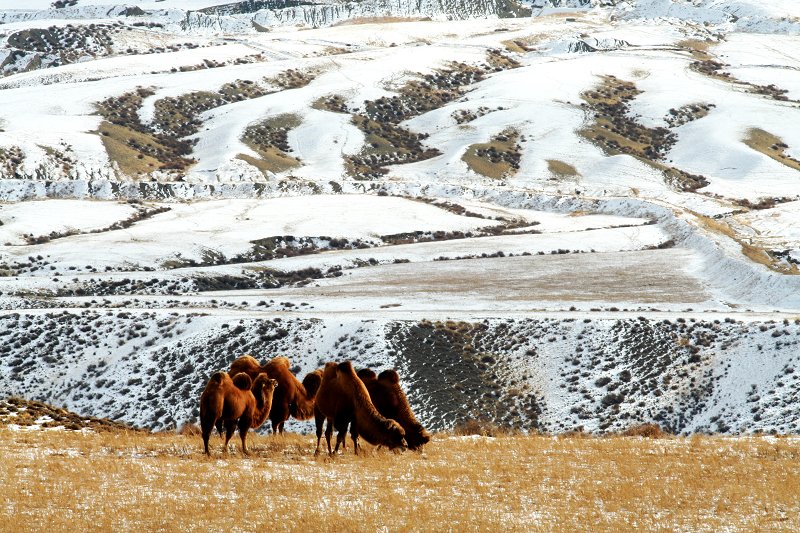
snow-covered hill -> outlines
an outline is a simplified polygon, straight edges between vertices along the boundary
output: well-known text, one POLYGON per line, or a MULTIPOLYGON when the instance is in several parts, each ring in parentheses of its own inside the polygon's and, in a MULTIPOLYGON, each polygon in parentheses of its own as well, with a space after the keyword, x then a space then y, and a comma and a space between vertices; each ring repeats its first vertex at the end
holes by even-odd
POLYGON ((798 431, 794 375, 800 295, 800 77, 798 8, 792 2, 643 0, 623 1, 241 2, 153 1, 130 6, 92 0, 57 2, 4 2, 0 12, 0 317, 7 343, 0 350, 0 392, 47 400, 84 412, 161 428, 191 419, 206 375, 247 350, 263 358, 287 353, 304 373, 330 358, 351 358, 364 365, 397 367, 426 424, 443 429, 462 417, 482 417, 531 429, 605 431, 654 420, 677 431, 798 431))

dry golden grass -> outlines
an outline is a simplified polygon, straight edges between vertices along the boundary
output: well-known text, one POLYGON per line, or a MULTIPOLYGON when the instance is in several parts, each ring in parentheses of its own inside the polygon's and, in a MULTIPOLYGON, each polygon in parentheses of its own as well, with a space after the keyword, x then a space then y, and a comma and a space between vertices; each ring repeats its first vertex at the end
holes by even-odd
POLYGON ((574 166, 559 160, 552 159, 547 159, 548 170, 557 178, 571 178, 580 176, 577 170, 574 166))
POLYGON ((693 58, 700 61, 709 59, 713 57, 709 52, 712 46, 716 45, 716 42, 697 39, 688 39, 675 43, 677 47, 690 53, 693 58))
POLYGON ((420 531, 562 531, 681 530, 704 531, 797 531, 800 527, 800 440, 792 438, 751 437, 741 438, 696 437, 686 438, 505 436, 496 438, 436 436, 423 453, 399 454, 370 450, 365 457, 353 457, 351 450, 334 459, 313 456, 313 436, 251 437, 252 457, 242 458, 237 453, 223 459, 219 437, 213 436, 213 458, 204 458, 200 437, 166 434, 52 432, 48 431, 21 432, 0 429, 2 450, 0 497, 0 529, 59 532, 92 530, 229 531, 282 530, 343 531, 405 530, 420 531))
POLYGON ((743 142, 749 147, 792 169, 800 171, 800 161, 791 157, 785 153, 786 145, 780 138, 764 130, 757 128, 752 128, 747 131, 747 135, 743 142))
POLYGON ((255 158, 246 154, 238 154, 236 157, 254 166, 264 173, 268 172, 279 173, 299 167, 300 163, 297 159, 274 147, 259 148, 249 143, 245 142, 246 145, 258 153, 261 157, 255 158))
POLYGON ((282 114, 262 121, 247 128, 241 141, 261 157, 257 158, 241 153, 237 157, 256 167, 264 173, 270 172, 279 173, 299 167, 301 163, 298 159, 281 149, 286 137, 286 131, 293 129, 301 124, 301 118, 294 114, 282 114))
POLYGON ((517 172, 510 162, 510 157, 501 157, 494 161, 485 151, 494 149, 498 154, 519 155, 519 148, 517 144, 518 134, 515 129, 507 129, 487 143, 482 143, 470 145, 465 152, 462 159, 472 171, 492 179, 502 179, 511 176, 517 172))
POLYGON ((526 42, 520 39, 516 40, 505 40, 500 42, 508 51, 518 53, 525 53, 530 50, 526 42))
POLYGON ((139 132, 127 127, 103 121, 97 129, 110 160, 117 163, 121 171, 128 176, 136 176, 157 170, 161 167, 161 161, 150 156, 143 154, 127 145, 127 141, 132 138, 142 145, 160 146, 152 136, 139 132))
POLYGON ((779 260, 774 257, 763 248, 755 245, 748 242, 733 229, 729 224, 724 221, 705 216, 695 212, 692 213, 701 225, 712 232, 727 236, 737 242, 740 246, 743 254, 751 260, 755 262, 763 265, 777 272, 785 274, 800 275, 800 269, 795 265, 791 265, 779 260))

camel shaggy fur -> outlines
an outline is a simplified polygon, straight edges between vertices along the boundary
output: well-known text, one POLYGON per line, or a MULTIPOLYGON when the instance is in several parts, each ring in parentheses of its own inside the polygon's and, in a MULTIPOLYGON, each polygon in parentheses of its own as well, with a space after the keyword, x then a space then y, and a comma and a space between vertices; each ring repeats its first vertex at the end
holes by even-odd
POLYGON ((402 426, 405 432, 405 436, 409 449, 417 450, 430 441, 430 435, 418 421, 410 407, 408 400, 400 385, 400 378, 397 372, 391 369, 385 370, 378 375, 369 369, 362 369, 356 373, 365 385, 372 401, 379 413, 386 418, 394 419, 402 426))
POLYGON ((242 452, 247 456, 246 439, 248 430, 257 428, 264 423, 271 408, 273 394, 278 382, 265 375, 259 376, 253 381, 246 373, 238 373, 232 378, 226 372, 216 372, 209 380, 200 398, 200 421, 205 453, 210 456, 208 443, 211 432, 219 420, 224 424, 226 430, 224 451, 227 453, 229 441, 238 426, 242 444, 242 452))
POLYGON ((329 454, 333 456, 344 442, 348 425, 350 425, 354 448, 354 452, 358 454, 359 448, 358 437, 362 436, 369 444, 386 446, 390 449, 405 448, 404 430, 396 421, 383 417, 376 409, 363 382, 358 378, 350 361, 341 363, 328 362, 324 369, 321 384, 317 393, 315 414, 317 443, 316 453, 318 454, 322 431, 323 422, 328 421, 325 433, 329 454), (331 451, 331 437, 334 427, 338 432, 335 450, 331 451))
POLYGON ((269 415, 273 432, 283 433, 285 421, 291 416, 299 420, 308 420, 314 416, 314 398, 321 382, 321 374, 317 371, 308 374, 301 383, 291 372, 289 359, 285 357, 276 357, 262 366, 256 359, 249 355, 245 355, 238 358, 232 363, 230 371, 232 375, 241 372, 245 373, 253 379, 260 374, 265 373, 271 378, 276 380, 278 384, 273 396, 272 409, 269 415))

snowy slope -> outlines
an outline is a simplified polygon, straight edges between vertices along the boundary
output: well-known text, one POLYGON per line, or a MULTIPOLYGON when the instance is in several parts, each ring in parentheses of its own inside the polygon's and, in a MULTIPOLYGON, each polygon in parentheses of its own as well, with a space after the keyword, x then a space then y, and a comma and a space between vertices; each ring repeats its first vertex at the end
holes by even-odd
POLYGON ((541 431, 610 431, 652 421, 678 432, 798 432, 795 372, 800 304, 800 98, 798 9, 794 2, 640 0, 636 1, 327 2, 288 4, 178 1, 142 2, 137 7, 85 0, 59 8, 37 2, 6 1, 0 8, 0 332, 0 395, 15 394, 155 428, 168 428, 196 418, 196 399, 208 376, 242 353, 291 356, 299 376, 335 357, 378 368, 397 367, 422 422, 437 430, 469 417, 541 431))

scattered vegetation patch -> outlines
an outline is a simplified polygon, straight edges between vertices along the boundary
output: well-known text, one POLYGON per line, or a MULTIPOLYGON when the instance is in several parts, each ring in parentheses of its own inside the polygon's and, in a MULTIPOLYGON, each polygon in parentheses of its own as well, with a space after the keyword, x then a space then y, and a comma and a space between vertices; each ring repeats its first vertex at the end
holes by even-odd
POLYGON ((674 108, 670 109, 668 115, 664 118, 670 128, 675 128, 707 116, 711 108, 717 107, 713 104, 698 103, 696 104, 689 104, 676 109, 674 108))
POLYGON ((758 199, 758 201, 754 202, 746 198, 742 199, 734 199, 733 202, 749 210, 761 210, 774 208, 777 204, 790 202, 795 200, 793 198, 785 197, 764 197, 758 199))
POLYGON ((398 90, 398 94, 391 97, 383 97, 373 101, 365 101, 365 115, 370 119, 378 122, 396 124, 405 120, 439 108, 463 95, 464 87, 483 80, 489 67, 482 68, 461 63, 452 63, 446 68, 423 76, 417 80, 411 80, 398 90))
POLYGON ((493 137, 488 143, 470 145, 467 149, 462 158, 472 171, 493 179, 503 179, 514 175, 519 168, 521 156, 521 148, 518 143, 519 135, 516 130, 510 128, 493 137))
POLYGON ((496 110, 503 110, 503 107, 499 107, 494 110, 484 106, 481 106, 476 109, 461 109, 454 111, 451 115, 457 124, 463 124, 471 122, 479 118, 496 110))
POLYGON ((425 148, 421 142, 429 136, 425 133, 417 134, 394 124, 376 121, 362 115, 353 115, 353 124, 364 132, 366 138, 364 146, 359 154, 348 156, 345 163, 345 167, 348 173, 356 179, 376 179, 388 173, 388 165, 417 162, 431 158, 441 154, 440 150, 433 148, 425 148))
POLYGON ((697 213, 693 213, 704 227, 713 232, 729 237, 740 245, 743 254, 754 262, 761 264, 775 271, 785 274, 800 274, 800 269, 797 264, 785 260, 785 253, 781 250, 776 252, 757 246, 746 240, 746 238, 737 234, 729 224, 722 220, 709 217, 697 213))
POLYGON ((126 219, 115 222, 107 227, 85 231, 71 230, 60 232, 53 231, 46 235, 35 236, 32 234, 25 234, 23 237, 28 245, 33 245, 45 243, 54 240, 74 235, 100 233, 128 228, 137 222, 150 218, 155 215, 170 211, 172 209, 167 206, 160 206, 151 208, 138 204, 133 204, 136 212, 126 219))
POLYGON ((143 99, 154 94, 151 89, 139 88, 137 90, 117 97, 111 97, 97 104, 98 112, 107 120, 100 125, 98 132, 102 140, 110 159, 117 164, 123 173, 133 176, 157 170, 186 169, 195 161, 186 157, 191 151, 192 143, 170 135, 157 134, 153 128, 142 123, 138 114, 143 99))
POLYGON ((300 160, 290 155, 292 151, 288 143, 288 132, 300 125, 301 121, 299 115, 285 114, 266 119, 251 125, 246 128, 243 134, 242 141, 259 155, 261 160, 257 166, 263 171, 277 173, 294 168, 300 165, 300 160))
POLYGON ((407 326, 393 325, 387 337, 391 349, 399 353, 413 371, 409 379, 409 398, 413 405, 425 405, 429 428, 438 429, 457 427, 464 433, 493 435, 516 430, 535 430, 539 428, 538 418, 541 413, 541 401, 532 390, 502 386, 508 371, 506 358, 498 354, 517 344, 517 339, 506 337, 501 343, 488 324, 450 321, 442 322, 422 321, 407 326), (468 405, 470 409, 444 410, 446 405, 468 405))
POLYGON ((60 428, 67 430, 84 430, 117 432, 122 431, 136 431, 128 425, 103 418, 89 417, 84 417, 62 408, 57 407, 38 401, 12 397, 0 401, 0 427, 7 426, 11 424, 23 427, 60 428))
POLYGON ((201 113, 223 105, 268 94, 267 90, 249 79, 224 84, 217 92, 199 91, 175 97, 166 97, 155 102, 155 114, 153 124, 142 124, 138 114, 143 99, 154 94, 151 89, 139 88, 133 92, 106 99, 97 105, 98 111, 108 121, 101 124, 99 131, 110 158, 118 164, 123 172, 130 175, 136 175, 156 170, 184 170, 196 162, 189 157, 196 141, 185 138, 198 132, 202 123, 199 117, 201 113))
MULTIPOLYGON (((315 74, 289 69, 270 79, 264 80, 265 85, 249 80, 238 80, 222 85, 217 91, 196 91, 176 97, 168 97, 157 100, 154 104, 155 110, 153 124, 142 124, 138 114, 143 99, 154 94, 151 89, 139 88, 133 92, 109 98, 97 104, 98 112, 107 120, 98 128, 110 158, 117 163, 122 171, 130 175, 136 175, 156 170, 184 171, 195 162, 190 156, 196 140, 186 138, 199 132, 202 125, 201 114, 223 105, 263 96, 272 92, 268 85, 276 86, 281 90, 300 87, 310 82, 315 74)), ((269 164, 259 163, 266 168, 279 163, 280 155, 277 150, 269 149, 264 152, 269 156, 269 164)), ((253 138, 258 137, 257 132, 253 132, 253 138)), ((264 143, 274 143, 274 138, 264 143)), ((283 161, 284 166, 291 161, 283 161)), ((280 135, 279 131, 272 134, 280 135)))
POLYGON ((750 128, 743 142, 749 147, 792 169, 800 171, 800 160, 794 158, 786 153, 789 147, 782 139, 766 131, 759 128, 750 128))
MULTIPOLYGON (((424 197, 407 197, 410 199, 427 203, 457 215, 475 218, 489 219, 490 218, 482 214, 470 211, 462 205, 445 200, 440 200, 424 197)), ((506 220, 501 218, 498 220, 506 220)))
MULTIPOLYGON (((231 65, 236 65, 249 64, 264 61, 265 56, 261 54, 252 54, 225 61, 218 61, 210 59, 205 59, 200 63, 192 65, 183 65, 179 67, 173 67, 170 72, 187 72, 208 69, 219 68, 231 65)), ((174 51, 178 49, 177 45, 174 49, 170 48, 170 50, 174 51)))
POLYGON ((330 95, 328 96, 324 96, 319 98, 312 103, 312 108, 325 111, 347 114, 351 112, 350 111, 346 104, 346 101, 344 97, 340 95, 330 95))
POLYGON ((163 135, 177 139, 197 133, 202 123, 198 116, 202 113, 221 106, 235 102, 260 97, 270 92, 251 80, 236 80, 221 86, 216 92, 202 91, 193 92, 176 97, 166 97, 155 102, 154 128, 163 135))
POLYGON ((6 75, 35 68, 52 67, 73 63, 86 58, 102 57, 113 53, 113 35, 121 31, 121 26, 114 24, 100 24, 92 23, 84 25, 51 26, 47 28, 33 28, 16 31, 9 35, 6 42, 6 47, 13 50, 17 56, 25 56, 30 60, 21 69, 18 62, 7 69, 3 69, 6 75))
POLYGON ((602 78, 602 82, 596 89, 585 92, 581 97, 586 101, 582 104, 590 118, 589 124, 577 133, 599 146, 609 155, 627 154, 636 158, 663 172, 665 179, 681 191, 694 191, 709 184, 705 177, 688 173, 677 168, 666 165, 662 161, 665 155, 677 140, 677 136, 665 127, 648 128, 642 125, 629 115, 629 102, 642 92, 631 82, 625 81, 609 75, 602 78))
POLYGON ((199 12, 214 15, 231 15, 251 13, 263 9, 271 10, 276 9, 282 9, 294 7, 299 7, 309 4, 308 0, 248 0, 245 2, 235 2, 213 6, 205 7, 198 10, 199 12))
POLYGON ((535 50, 535 48, 531 46, 529 41, 525 39, 514 39, 510 40, 506 40, 501 42, 506 49, 510 52, 517 53, 526 53, 535 50))
POLYGON ((269 84, 279 87, 282 90, 294 89, 304 87, 314 80, 317 74, 316 72, 305 72, 293 69, 289 69, 280 73, 274 77, 266 80, 269 84))
POLYGON ((487 52, 487 58, 486 60, 489 66, 497 72, 505 70, 517 68, 522 64, 515 59, 507 55, 500 49, 489 49, 487 52))
POLYGON ((762 85, 747 83, 750 87, 750 92, 768 97, 780 101, 791 101, 787 95, 789 90, 780 88, 773 84, 762 85))
POLYGON ((51 146, 37 145, 45 152, 47 159, 49 159, 51 163, 59 168, 63 175, 68 176, 76 164, 76 160, 68 153, 72 151, 72 146, 64 144, 61 149, 55 148, 51 146))
POLYGON ((689 66, 694 70, 709 77, 735 84, 752 93, 762 95, 778 101, 792 101, 787 97, 788 90, 780 88, 773 84, 761 85, 743 81, 734 77, 725 70, 729 65, 718 60, 709 50, 714 43, 713 41, 686 40, 677 44, 679 48, 689 52, 695 61, 689 66))
POLYGON ((7 179, 20 177, 19 170, 25 159, 25 155, 19 146, 11 146, 9 147, 0 147, 0 174, 7 179))
POLYGON ((434 148, 425 148, 422 143, 429 135, 425 133, 417 134, 399 126, 400 122, 441 107, 463 96, 467 86, 483 80, 488 73, 507 68, 514 68, 520 64, 497 50, 490 50, 487 54, 487 62, 477 66, 454 62, 444 68, 410 81, 401 87, 394 96, 364 102, 364 114, 353 114, 353 122, 366 136, 365 146, 359 154, 348 157, 346 163, 347 172, 356 179, 374 179, 386 174, 388 165, 417 162, 440 155, 440 151, 434 148))

